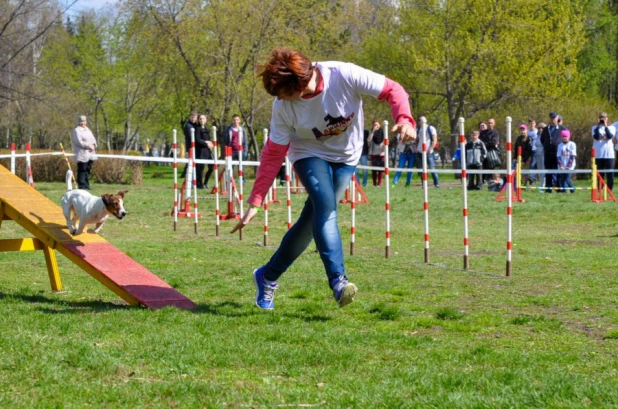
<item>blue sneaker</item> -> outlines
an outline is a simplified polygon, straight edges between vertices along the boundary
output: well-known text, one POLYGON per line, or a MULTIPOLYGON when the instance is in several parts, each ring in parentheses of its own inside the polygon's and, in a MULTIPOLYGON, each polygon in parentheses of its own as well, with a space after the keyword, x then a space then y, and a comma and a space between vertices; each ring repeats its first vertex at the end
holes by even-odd
POLYGON ((352 283, 348 283, 348 278, 344 275, 340 275, 337 279, 333 280, 332 286, 333 292, 334 297, 340 307, 344 307, 354 301, 354 297, 358 290, 356 286, 352 283))
POLYGON ((270 310, 274 309, 274 295, 275 291, 278 287, 277 282, 273 282, 267 283, 263 275, 264 266, 253 271, 253 276, 256 289, 256 306, 262 309, 268 309, 270 310))

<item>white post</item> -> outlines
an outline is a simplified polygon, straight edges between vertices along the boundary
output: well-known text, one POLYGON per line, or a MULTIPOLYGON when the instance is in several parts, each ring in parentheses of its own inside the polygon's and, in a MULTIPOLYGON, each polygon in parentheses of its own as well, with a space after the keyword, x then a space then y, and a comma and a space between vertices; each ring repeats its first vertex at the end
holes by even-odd
POLYGON ((15 143, 11 143, 11 151, 10 166, 10 170, 12 174, 15 174, 16 173, 15 168, 16 158, 15 154, 16 155, 15 149, 16 149, 15 143))
POLYGON ((507 116, 506 121, 507 145, 507 184, 506 188, 507 192, 507 236, 506 267, 506 276, 510 276, 512 269, 512 195, 513 191, 512 186, 513 181, 512 168, 512 136, 511 134, 512 118, 507 116))
MULTIPOLYGON (((385 161, 384 169, 385 173, 385 205, 386 227, 385 238, 386 236, 385 258, 390 258, 390 194, 389 171, 389 164, 388 127, 389 123, 385 120, 383 123, 384 145, 385 161)), ((355 197, 352 197, 353 202, 355 197)))
POLYGON ((178 178, 177 165, 178 167, 177 158, 177 130, 173 128, 173 164, 174 186, 174 207, 173 211, 174 221, 174 231, 178 230, 177 229, 178 215, 178 204, 179 200, 178 185, 178 178))
POLYGON ((216 236, 219 237, 220 231, 220 218, 219 189, 219 176, 218 159, 219 155, 218 151, 217 134, 217 130, 216 126, 212 126, 213 143, 214 165, 215 187, 215 204, 216 212, 215 210, 216 222, 216 236))
POLYGON ((193 180, 192 180, 194 199, 194 231, 197 235, 198 223, 198 214, 197 191, 197 183, 196 164, 196 160, 195 135, 195 129, 191 127, 191 149, 192 163, 191 169, 188 169, 188 171, 191 171, 192 176, 193 180))
POLYGON ((465 120, 462 116, 459 120, 460 142, 460 150, 461 172, 463 207, 464 229, 464 268, 466 271, 469 267, 469 250, 468 217, 467 179, 466 162, 466 142, 464 126, 465 124, 465 120))
POLYGON ((429 225, 428 202, 427 166, 427 124, 425 118, 421 118, 421 135, 420 135, 422 143, 422 172, 424 201, 423 205, 424 211, 424 226, 425 230, 424 237, 424 242, 425 246, 424 251, 424 259, 425 263, 430 263, 429 242, 429 225))

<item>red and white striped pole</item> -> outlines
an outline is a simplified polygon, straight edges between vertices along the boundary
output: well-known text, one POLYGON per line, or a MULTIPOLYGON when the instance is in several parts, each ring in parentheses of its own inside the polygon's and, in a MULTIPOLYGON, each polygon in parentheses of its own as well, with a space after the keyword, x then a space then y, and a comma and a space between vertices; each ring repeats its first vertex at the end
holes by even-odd
MULTIPOLYGON (((239 137, 238 139, 239 143, 238 158, 239 163, 238 168, 238 177, 239 181, 238 185, 239 199, 239 213, 241 220, 244 214, 243 191, 244 182, 243 163, 243 133, 242 128, 240 128, 238 133, 239 137)), ((239 229, 239 240, 243 240, 244 236, 243 233, 243 229, 239 229)))
POLYGON ((191 127, 191 158, 192 162, 190 171, 192 172, 192 185, 194 197, 194 231, 196 235, 198 231, 198 214, 197 191, 197 183, 196 160, 195 137, 195 129, 191 127))
POLYGON ((467 172, 466 168, 467 164, 466 159, 466 140, 464 127, 465 125, 465 119, 462 117, 459 118, 460 144, 460 152, 461 174, 463 205, 464 231, 464 258, 463 260, 464 270, 469 270, 469 243, 468 220, 468 208, 467 185, 467 172))
MULTIPOLYGON (((383 124, 385 163, 384 175, 385 179, 385 205, 386 227, 385 238, 386 236, 385 258, 390 258, 390 239, 391 235, 390 230, 390 194, 389 171, 389 166, 388 127, 389 123, 385 120, 383 124)), ((355 199, 353 194, 352 199, 352 203, 354 203, 355 199)))
POLYGON ((266 197, 263 203, 264 217, 264 233, 263 242, 264 246, 268 246, 268 218, 269 206, 270 196, 272 195, 273 187, 271 187, 268 192, 267 191, 266 197))
POLYGON ((512 165, 512 138, 511 133, 512 117, 506 117, 506 128, 507 150, 507 183, 506 187, 507 195, 507 231, 506 272, 506 276, 511 276, 512 268, 512 195, 513 191, 512 186, 513 182, 512 165))
POLYGON ((174 222, 174 226, 173 224, 174 231, 177 231, 178 213, 179 196, 178 187, 178 173, 177 169, 178 165, 177 160, 177 130, 173 129, 173 166, 174 188, 174 206, 173 210, 174 222))
POLYGON ((430 263, 429 238, 429 224, 428 201, 427 167, 427 125, 426 120, 423 116, 421 119, 421 133, 420 137, 422 138, 422 179, 424 199, 423 205, 424 213, 424 226, 425 230, 424 235, 424 259, 425 263, 430 263))
POLYGON ((27 179, 27 183, 32 187, 34 188, 35 186, 33 178, 31 165, 30 150, 30 143, 26 143, 26 161, 27 171, 26 175, 27 179))
POLYGON ((285 170, 286 192, 287 218, 287 225, 288 231, 292 226, 292 219, 291 196, 291 189, 290 182, 291 164, 286 153, 285 162, 285 170))
POLYGON ((355 234, 356 212, 356 207, 355 209, 356 202, 355 197, 356 189, 355 176, 353 173, 352 177, 351 192, 351 197, 352 197, 350 202, 351 206, 351 217, 350 240, 350 255, 354 255, 355 249, 355 234))
POLYGON ((15 174, 16 153, 16 147, 15 143, 11 143, 11 151, 10 166, 10 170, 12 174, 15 174))
POLYGON ((216 227, 216 236, 219 237, 220 233, 220 217, 219 194, 219 174, 218 159, 219 155, 218 151, 217 134, 217 130, 216 126, 212 126, 213 144, 214 164, 213 169, 214 167, 215 184, 214 188, 215 196, 215 205, 216 227))

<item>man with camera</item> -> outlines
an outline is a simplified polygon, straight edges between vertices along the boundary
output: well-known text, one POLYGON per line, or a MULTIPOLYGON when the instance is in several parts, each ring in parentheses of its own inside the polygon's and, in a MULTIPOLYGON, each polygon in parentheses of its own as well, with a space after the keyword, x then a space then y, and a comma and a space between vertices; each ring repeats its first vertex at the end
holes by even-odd
POLYGON ((618 143, 617 134, 615 126, 609 124, 608 115, 605 111, 599 114, 597 125, 592 126, 593 147, 595 150, 595 159, 598 170, 609 189, 613 190, 614 176, 613 171, 615 159, 614 144, 618 143))

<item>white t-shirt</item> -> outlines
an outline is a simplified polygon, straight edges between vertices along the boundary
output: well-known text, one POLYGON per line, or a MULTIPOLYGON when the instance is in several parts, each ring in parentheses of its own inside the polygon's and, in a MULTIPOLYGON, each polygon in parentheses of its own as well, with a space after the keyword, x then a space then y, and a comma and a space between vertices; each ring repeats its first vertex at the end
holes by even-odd
MULTIPOLYGON (((609 139, 604 139, 598 140, 594 139, 594 135, 598 125, 594 125, 592 129, 591 133, 593 137, 593 147, 595 150, 595 158, 600 159, 612 159, 615 157, 614 150, 614 146, 611 135, 609 139)), ((616 136, 616 128, 613 124, 606 127, 612 135, 616 136)), ((606 136, 605 127, 601 127, 599 131, 602 136, 606 136)))
POLYGON ((562 167, 568 167, 569 163, 571 157, 574 157, 573 161, 568 170, 573 170, 575 167, 575 157, 577 156, 576 149, 576 143, 570 141, 565 144, 564 141, 558 145, 557 153, 558 165, 562 167))
MULTIPOLYGON (((618 121, 612 124, 612 125, 615 129, 617 132, 618 134, 618 121)), ((614 150, 618 151, 618 143, 616 144, 614 144, 614 150)))
POLYGON ((289 159, 293 161, 309 157, 316 157, 332 162, 356 165, 362 153, 364 116, 362 106, 362 95, 378 97, 385 85, 385 77, 351 63, 333 62, 316 62, 323 79, 324 87, 321 93, 309 99, 301 99, 293 101, 286 101, 275 98, 273 105, 270 137, 274 143, 285 145, 290 144, 289 159))
MULTIPOLYGON (((427 153, 431 153, 434 150, 432 137, 437 136, 436 128, 430 125, 427 125, 426 132, 426 138, 425 138, 427 145, 427 153)), ((420 126, 417 131, 417 141, 418 139, 417 148, 417 152, 422 154, 422 143, 423 145, 422 130, 420 126)))

